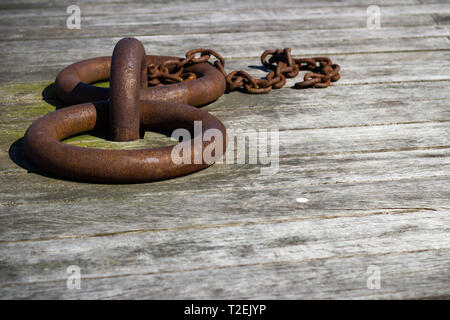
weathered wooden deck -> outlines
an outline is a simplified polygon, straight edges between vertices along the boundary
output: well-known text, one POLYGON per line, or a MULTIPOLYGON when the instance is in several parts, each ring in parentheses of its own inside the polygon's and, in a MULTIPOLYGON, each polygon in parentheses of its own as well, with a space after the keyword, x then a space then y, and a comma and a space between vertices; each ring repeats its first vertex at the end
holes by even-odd
MULTIPOLYGON (((81 1, 81 30, 66 30, 66 8, 72 1, 1 0, 0 7, 0 127, 0 298, 133 298, 215 298, 450 298, 450 105, 450 4, 448 0, 313 0, 193 2, 183 1, 81 1), (123 36, 135 36, 143 42, 149 54, 183 55, 187 50, 199 47, 213 48, 227 58, 227 71, 242 69, 261 76, 259 56, 264 49, 291 47, 295 57, 327 55, 342 66, 342 79, 326 90, 295 90, 288 87, 298 79, 289 81, 286 87, 266 95, 228 94, 205 108, 221 119, 229 129, 279 128, 280 132, 280 170, 273 176, 261 175, 259 165, 216 165, 192 175, 168 181, 135 185, 104 185, 72 182, 45 176, 25 161, 21 138, 32 121, 61 105, 50 86, 60 68, 85 58, 111 54, 114 45, 123 36), (381 7, 381 30, 367 30, 366 7, 375 3, 381 7), (71 290, 66 287, 67 267, 73 265, 81 267, 81 290, 71 290), (381 289, 367 288, 368 266, 380 268, 381 289), (298 202, 296 198, 307 198, 307 203, 298 202)), ((119 147, 101 139, 86 135, 68 141, 76 145, 119 147)), ((167 143, 167 139, 151 133, 137 146, 167 143)))

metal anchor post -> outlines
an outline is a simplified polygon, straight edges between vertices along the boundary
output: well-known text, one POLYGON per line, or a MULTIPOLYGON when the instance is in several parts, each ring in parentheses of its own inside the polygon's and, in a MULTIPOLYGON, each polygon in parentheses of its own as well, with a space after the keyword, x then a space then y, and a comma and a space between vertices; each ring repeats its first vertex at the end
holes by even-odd
POLYGON ((139 130, 140 126, 139 117, 139 102, 141 88, 144 91, 148 86, 148 82, 146 58, 145 50, 143 46, 137 39, 131 38, 124 38, 117 43, 113 52, 111 64, 110 80, 109 109, 111 139, 115 141, 131 141, 139 139, 139 130))

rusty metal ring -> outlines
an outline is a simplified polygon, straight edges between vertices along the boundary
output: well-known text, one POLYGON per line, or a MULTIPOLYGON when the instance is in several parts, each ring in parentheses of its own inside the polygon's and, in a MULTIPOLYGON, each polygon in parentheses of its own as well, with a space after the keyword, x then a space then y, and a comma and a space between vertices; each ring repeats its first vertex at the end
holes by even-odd
POLYGON ((96 129, 104 129, 108 127, 109 119, 108 102, 103 102, 79 104, 52 112, 34 122, 28 129, 24 137, 24 147, 26 156, 40 167, 57 175, 75 179, 98 182, 119 183, 142 182, 168 179, 188 174, 206 168, 223 155, 226 147, 226 131, 224 126, 217 118, 205 111, 183 104, 160 101, 141 101, 139 107, 140 117, 140 124, 153 131, 168 131, 180 128, 184 128, 194 135, 194 121, 202 121, 202 136, 209 129, 219 130, 223 138, 222 153, 216 152, 212 161, 205 161, 202 152, 212 142, 201 138, 201 143, 194 143, 194 138, 188 141, 183 141, 178 144, 191 144, 191 164, 187 163, 175 164, 171 157, 172 151, 176 145, 142 150, 108 150, 73 146, 59 141, 68 137, 96 129), (201 159, 201 163, 196 163, 194 157, 201 159))
MULTIPOLYGON (((154 87, 142 88, 139 95, 141 100, 160 100, 184 103, 193 106, 199 106, 207 104, 217 99, 224 94, 226 87, 225 79, 223 75, 219 70, 209 63, 205 62, 185 67, 185 72, 191 72, 197 74, 197 79, 190 81, 154 87)), ((92 86, 90 83, 108 80, 110 77, 111 57, 98 57, 81 61, 68 66, 59 73, 55 82, 56 94, 62 101, 69 105, 105 100, 109 99, 109 89, 92 86)), ((168 60, 179 59, 175 57, 147 55, 146 60, 147 65, 155 64, 159 65, 168 60)))

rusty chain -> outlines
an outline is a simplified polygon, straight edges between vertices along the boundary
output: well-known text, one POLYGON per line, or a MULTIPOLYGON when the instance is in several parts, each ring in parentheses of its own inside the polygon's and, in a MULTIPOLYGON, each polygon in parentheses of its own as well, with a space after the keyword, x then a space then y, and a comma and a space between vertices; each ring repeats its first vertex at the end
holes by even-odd
POLYGON ((261 56, 261 62, 263 66, 271 70, 263 79, 256 79, 243 70, 233 71, 227 74, 225 70, 225 59, 214 50, 200 48, 186 52, 186 58, 180 60, 176 59, 168 60, 161 64, 150 64, 148 67, 149 86, 155 86, 197 79, 195 73, 190 72, 184 73, 184 66, 206 62, 213 56, 217 59, 214 63, 214 66, 221 71, 226 80, 227 88, 227 92, 231 92, 240 88, 249 93, 259 94, 260 93, 267 93, 274 89, 282 88, 286 82, 286 78, 292 78, 297 76, 300 71, 308 71, 304 76, 303 81, 295 83, 294 88, 300 89, 305 88, 325 88, 329 86, 331 81, 338 81, 340 77, 340 65, 331 63, 333 62, 328 57, 296 58, 292 57, 290 48, 271 50, 265 50, 261 56))

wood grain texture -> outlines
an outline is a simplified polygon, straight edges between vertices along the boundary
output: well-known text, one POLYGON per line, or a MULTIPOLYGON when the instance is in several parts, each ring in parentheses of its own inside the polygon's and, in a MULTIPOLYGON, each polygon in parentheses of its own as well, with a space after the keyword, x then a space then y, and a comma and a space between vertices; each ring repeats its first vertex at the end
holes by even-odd
MULTIPOLYGON (((66 7, 72 1, 4 0, 0 8, 0 298, 113 299, 279 299, 337 299, 403 299, 446 298, 450 296, 450 238, 449 234, 450 194, 450 125, 449 90, 450 72, 449 5, 447 1, 380 0, 382 29, 366 30, 366 7, 374 3, 365 0, 271 1, 82 1, 82 30, 65 29, 66 7), (266 72, 257 59, 264 49, 291 47, 295 56, 328 55, 342 67, 342 80, 325 90, 295 90, 290 88, 298 79, 290 79, 285 87, 266 95, 228 94, 204 108, 223 121, 230 132, 235 129, 247 134, 266 129, 279 130, 279 168, 274 174, 262 174, 262 164, 218 164, 198 173, 172 180, 136 185, 102 185, 62 180, 47 175, 25 160, 21 139, 26 129, 36 118, 63 106, 55 96, 51 84, 59 69, 80 59, 111 54, 114 45, 122 36, 137 35, 151 54, 181 55, 195 47, 212 47, 227 58, 227 70, 243 69, 261 78, 266 72), (66 289, 66 267, 77 264, 82 272, 81 291, 66 289), (381 289, 369 290, 366 284, 369 266, 380 267, 381 289)), ((149 132, 144 140, 119 146, 89 134, 67 140, 74 145, 113 148, 143 148, 172 143, 167 137, 149 132)))
MULTIPOLYGON (((28 244, 19 243, 7 245, 4 250, 9 259, 4 262, 8 266, 26 265, 19 269, 9 268, 22 283, 11 282, 6 284, 2 289, 7 295, 16 288, 34 283, 38 289, 53 282, 56 291, 65 292, 64 264, 74 263, 82 267, 85 277, 83 282, 87 287, 91 286, 91 280, 102 280, 114 286, 114 282, 139 276, 151 276, 190 273, 194 271, 241 269, 258 267, 267 268, 306 261, 314 262, 338 258, 345 261, 356 257, 404 254, 417 251, 417 245, 424 252, 448 253, 448 244, 443 233, 449 231, 441 228, 440 219, 444 223, 448 223, 448 212, 419 212, 404 215, 374 216, 363 218, 322 219, 305 221, 254 225, 250 227, 234 226, 219 228, 207 228, 200 230, 182 230, 166 231, 162 236, 151 233, 122 235, 90 239, 52 240, 35 243, 31 251, 28 244), (379 223, 389 223, 389 228, 381 230, 377 227, 379 223), (354 233, 354 224, 359 224, 359 232, 354 233), (134 244, 123 247, 122 241, 134 244), (42 263, 41 256, 47 256, 46 260, 42 263), (59 265, 62 272, 55 272, 59 265), (222 239, 229 239, 225 244, 222 239), (302 259, 297 261, 299 255, 302 259)), ((363 272, 353 275, 354 281, 364 287, 366 278, 363 272)), ((449 261, 445 262, 439 267, 435 266, 442 274, 439 279, 448 274, 449 261)), ((252 288, 254 284, 247 281, 240 284, 240 291, 252 288)), ((280 277, 286 281, 284 273, 274 273, 271 282, 280 277)), ((218 278, 216 284, 220 288, 228 281, 218 278)), ((385 295, 389 295, 389 290, 383 290, 385 295)), ((381 261, 381 271, 385 264, 381 261)), ((225 294, 221 295, 226 298, 231 296, 225 294)), ((323 297, 332 298, 324 293, 323 297)), ((387 283, 393 281, 388 277, 387 283)), ((406 265, 409 269, 415 267, 406 265)))

